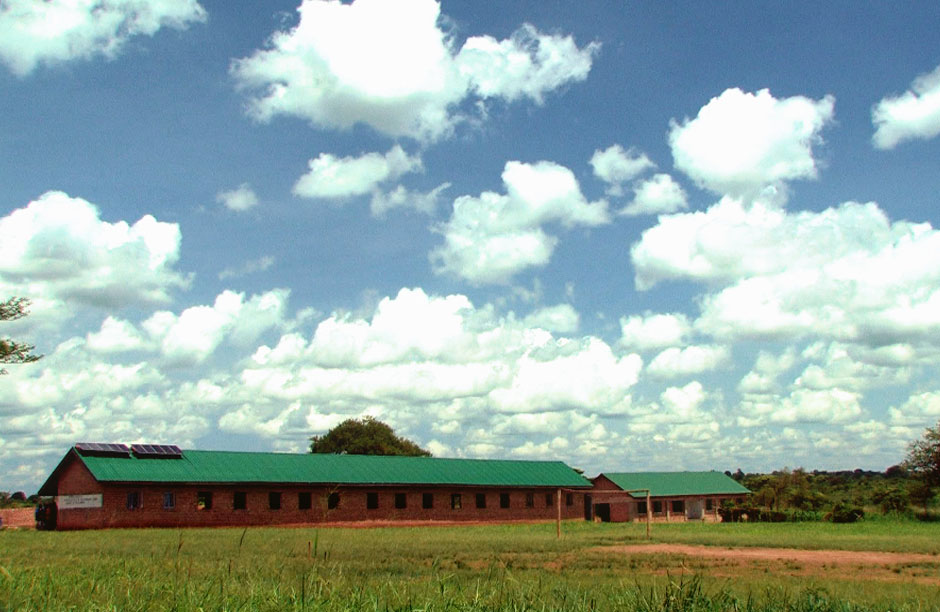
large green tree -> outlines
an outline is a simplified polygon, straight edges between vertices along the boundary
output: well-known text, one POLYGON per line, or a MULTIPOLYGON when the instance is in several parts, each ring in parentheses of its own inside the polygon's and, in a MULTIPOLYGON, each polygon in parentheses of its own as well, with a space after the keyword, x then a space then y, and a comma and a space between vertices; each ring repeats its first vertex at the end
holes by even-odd
POLYGON ((376 455, 431 456, 430 452, 423 449, 410 440, 397 436, 389 425, 368 416, 361 419, 347 419, 322 436, 310 437, 311 443, 310 449, 312 453, 376 455))
MULTIPOLYGON (((19 364, 33 362, 40 359, 43 355, 32 354, 35 346, 25 343, 15 341, 9 338, 0 338, 0 363, 11 364, 19 364)), ((0 303, 0 321, 10 321, 19 319, 28 315, 28 307, 30 303, 28 299, 19 297, 13 297, 0 303)), ((0 368, 0 374, 7 374, 6 370, 0 368)))
POLYGON ((911 491, 911 496, 914 501, 922 503, 926 515, 929 501, 933 497, 934 491, 940 484, 940 421, 936 426, 926 428, 922 438, 911 443, 908 449, 907 457, 904 464, 910 473, 919 479, 921 483, 920 487, 914 487, 911 491))

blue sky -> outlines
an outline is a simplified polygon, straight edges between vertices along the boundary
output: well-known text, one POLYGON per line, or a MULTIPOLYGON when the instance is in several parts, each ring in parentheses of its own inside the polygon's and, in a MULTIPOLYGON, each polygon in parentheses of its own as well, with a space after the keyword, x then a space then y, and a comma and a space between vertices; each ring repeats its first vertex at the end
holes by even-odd
POLYGON ((174 443, 190 448, 297 451, 342 419, 373 414, 440 456, 561 459, 585 470, 839 468, 883 469, 902 460, 907 443, 940 419, 940 237, 936 202, 940 187, 940 6, 925 2, 904 5, 735 3, 519 2, 499 4, 375 0, 244 3, 165 0, 11 0, 0 7, 0 295, 31 297, 33 314, 0 330, 35 344, 45 358, 0 378, 0 488, 35 490, 68 447, 78 441, 174 443))

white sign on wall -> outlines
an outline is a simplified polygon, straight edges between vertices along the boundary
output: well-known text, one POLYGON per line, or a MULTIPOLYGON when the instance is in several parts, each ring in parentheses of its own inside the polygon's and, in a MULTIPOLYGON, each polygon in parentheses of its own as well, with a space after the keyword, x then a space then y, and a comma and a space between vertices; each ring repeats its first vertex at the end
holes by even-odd
POLYGON ((85 494, 83 495, 65 495, 57 496, 56 501, 58 509, 100 508, 103 506, 103 494, 85 494))

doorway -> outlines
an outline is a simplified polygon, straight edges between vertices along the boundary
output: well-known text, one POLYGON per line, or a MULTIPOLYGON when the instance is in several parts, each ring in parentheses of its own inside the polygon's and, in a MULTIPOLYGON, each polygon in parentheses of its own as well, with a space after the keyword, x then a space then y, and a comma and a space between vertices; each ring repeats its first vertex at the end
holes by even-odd
POLYGON ((594 511, 596 515, 601 522, 610 522, 611 518, 610 517, 611 508, 609 503, 599 503, 594 506, 594 511))

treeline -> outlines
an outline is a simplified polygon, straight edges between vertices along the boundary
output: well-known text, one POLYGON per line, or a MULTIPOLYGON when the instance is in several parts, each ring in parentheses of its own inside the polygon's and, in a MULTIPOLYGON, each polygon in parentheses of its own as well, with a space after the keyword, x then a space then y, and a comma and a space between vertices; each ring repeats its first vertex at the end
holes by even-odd
POLYGON ((852 471, 808 471, 802 468, 791 469, 787 468, 767 474, 759 473, 725 472, 753 492, 744 503, 723 507, 721 511, 727 520, 770 521, 774 522, 789 521, 828 520, 836 522, 853 522, 871 514, 933 518, 931 511, 934 495, 933 489, 920 478, 910 473, 902 466, 893 466, 882 472, 857 469, 852 471))

